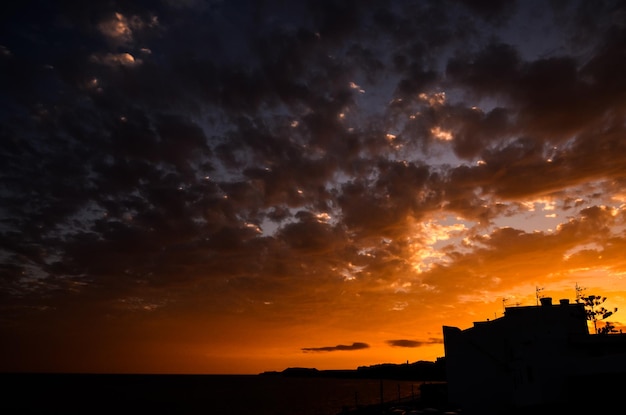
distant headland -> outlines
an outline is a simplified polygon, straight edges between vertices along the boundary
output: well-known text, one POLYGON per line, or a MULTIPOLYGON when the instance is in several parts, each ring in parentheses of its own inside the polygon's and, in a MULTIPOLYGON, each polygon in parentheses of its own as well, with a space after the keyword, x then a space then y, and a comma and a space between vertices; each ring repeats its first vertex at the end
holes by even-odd
POLYGON ((419 361, 412 363, 399 364, 387 363, 368 366, 361 366, 356 369, 338 370, 319 370, 315 368, 291 367, 287 368, 282 371, 267 371, 259 374, 263 376, 308 377, 347 378, 380 379, 409 380, 436 381, 445 381, 445 358, 438 358, 436 362, 428 361, 419 361))

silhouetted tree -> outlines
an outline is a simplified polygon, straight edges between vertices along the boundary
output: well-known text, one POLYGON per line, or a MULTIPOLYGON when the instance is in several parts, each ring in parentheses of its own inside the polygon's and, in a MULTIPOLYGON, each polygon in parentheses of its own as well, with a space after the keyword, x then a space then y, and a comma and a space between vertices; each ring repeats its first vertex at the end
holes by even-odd
POLYGON ((612 323, 608 322, 605 322, 605 326, 599 329, 598 330, 598 334, 603 334, 616 333, 617 331, 612 323))
POLYGON ((597 321, 604 320, 618 311, 617 306, 612 312, 601 305, 606 301, 607 297, 603 297, 594 295, 588 295, 590 296, 577 298, 577 302, 581 302, 584 304, 588 321, 593 321, 595 332, 599 334, 606 334, 613 332, 614 326, 607 322, 604 328, 598 329, 597 326, 597 321))

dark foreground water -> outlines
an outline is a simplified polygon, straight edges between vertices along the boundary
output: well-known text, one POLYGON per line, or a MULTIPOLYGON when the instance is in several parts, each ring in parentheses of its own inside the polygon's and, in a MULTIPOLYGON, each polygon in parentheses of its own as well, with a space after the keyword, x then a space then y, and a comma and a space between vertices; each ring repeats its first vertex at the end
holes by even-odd
MULTIPOLYGON (((114 375, 0 374, 0 413, 13 414, 183 414, 298 415, 335 415, 344 408, 380 402, 381 381, 363 379, 304 378, 273 376, 206 375, 114 375)), ((420 382, 382 380, 384 400, 389 401, 419 393, 420 382)))

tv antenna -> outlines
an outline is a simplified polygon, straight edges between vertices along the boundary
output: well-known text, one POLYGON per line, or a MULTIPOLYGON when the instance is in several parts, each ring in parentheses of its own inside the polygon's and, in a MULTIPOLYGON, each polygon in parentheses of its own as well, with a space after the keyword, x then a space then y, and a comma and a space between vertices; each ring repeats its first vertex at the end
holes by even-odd
POLYGON ((544 287, 539 288, 541 287, 536 286, 536 304, 538 307, 539 303, 539 301, 543 296, 539 293, 544 290, 544 287))

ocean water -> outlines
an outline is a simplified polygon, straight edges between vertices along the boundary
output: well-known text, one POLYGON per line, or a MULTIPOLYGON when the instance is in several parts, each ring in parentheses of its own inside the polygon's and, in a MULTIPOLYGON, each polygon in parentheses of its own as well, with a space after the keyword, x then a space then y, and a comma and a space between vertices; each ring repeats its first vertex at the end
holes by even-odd
MULTIPOLYGON (((224 406, 214 408, 219 414, 246 413, 281 415, 335 415, 344 408, 353 408, 357 405, 365 405, 379 403, 380 397, 381 381, 366 379, 304 378, 278 377, 252 377, 248 378, 236 377, 229 379, 217 379, 223 392, 221 396, 229 395, 235 398, 224 401, 216 397, 214 401, 220 405, 230 402, 224 406)), ((383 380, 383 397, 385 401, 397 400, 399 395, 402 399, 413 395, 418 396, 420 382, 383 380)))
MULTIPOLYGON (((70 375, 48 374, 0 374, 0 380, 4 384, 0 407, 0 413, 49 414, 113 414, 130 413, 145 414, 282 415, 336 415, 344 408, 380 403, 381 381, 364 379, 308 378, 273 376, 205 375, 70 375)), ((419 394, 419 382, 384 380, 382 384, 384 401, 391 401, 419 394)))

